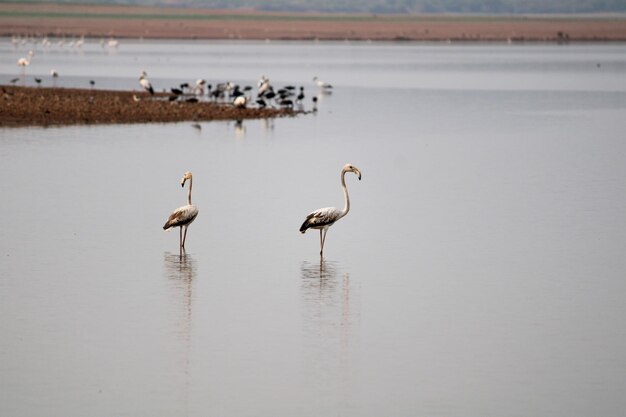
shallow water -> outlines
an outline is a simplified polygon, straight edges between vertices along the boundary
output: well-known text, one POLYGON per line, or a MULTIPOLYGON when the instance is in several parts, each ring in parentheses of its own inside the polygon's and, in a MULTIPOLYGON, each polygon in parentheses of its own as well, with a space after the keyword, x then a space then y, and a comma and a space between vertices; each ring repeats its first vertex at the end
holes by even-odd
MULTIPOLYGON (((626 199, 626 45, 457 45, 242 42, 125 42, 113 53, 89 43, 82 52, 54 49, 36 54, 25 78, 58 69, 58 86, 80 86, 93 76, 99 88, 138 88, 137 75, 145 68, 157 90, 202 77, 212 82, 231 80, 252 85, 264 73, 277 85, 305 85, 309 109, 314 74, 336 85, 332 95, 319 95, 319 112, 294 118, 236 123, 166 124, 0 129, 0 211, 4 218, 0 247, 0 414, 15 416, 219 416, 542 415, 561 416, 620 416, 626 406, 623 370, 626 366, 625 297, 626 199), (345 162, 356 164, 364 174, 361 182, 351 173, 346 177, 352 205, 350 213, 328 231, 324 260, 320 262, 318 232, 298 233, 304 215, 318 207, 343 205, 338 173, 345 162), (161 227, 171 210, 186 202, 179 180, 186 169, 194 173, 193 200, 201 212, 189 229, 186 256, 178 256, 178 232, 163 233, 161 227)), ((2 42, 0 78, 16 77, 15 61, 26 52, 2 42)))

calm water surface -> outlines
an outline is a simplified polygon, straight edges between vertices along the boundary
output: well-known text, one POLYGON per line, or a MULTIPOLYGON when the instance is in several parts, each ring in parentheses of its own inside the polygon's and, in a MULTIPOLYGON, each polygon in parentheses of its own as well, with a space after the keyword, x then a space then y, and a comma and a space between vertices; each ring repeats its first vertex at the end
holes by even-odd
MULTIPOLYGON (((620 416, 626 408, 626 327, 626 257, 626 45, 470 45, 216 42, 124 42, 111 53, 90 42, 80 52, 64 47, 37 51, 23 81, 32 86, 32 76, 51 86, 50 68, 59 71, 58 86, 85 86, 93 78, 98 88, 138 89, 138 73, 145 69, 158 90, 198 78, 254 84, 263 73, 276 85, 305 85, 309 109, 314 74, 336 86, 333 95, 319 95, 319 112, 286 120, 202 123, 199 131, 189 123, 50 128, 0 129, 0 212, 4 220, 0 240, 0 415, 15 416, 577 416, 620 416), (305 214, 318 207, 343 205, 338 172, 349 161, 363 171, 362 181, 347 175, 353 210, 329 231, 323 261, 319 259, 317 233, 297 233, 305 214), (161 231, 168 214, 186 200, 178 181, 186 169, 194 173, 193 201, 201 212, 187 235, 187 256, 178 256, 178 233, 161 231)), ((6 38, 0 46, 0 77, 6 82, 19 74, 15 62, 29 47, 14 48, 6 38)))

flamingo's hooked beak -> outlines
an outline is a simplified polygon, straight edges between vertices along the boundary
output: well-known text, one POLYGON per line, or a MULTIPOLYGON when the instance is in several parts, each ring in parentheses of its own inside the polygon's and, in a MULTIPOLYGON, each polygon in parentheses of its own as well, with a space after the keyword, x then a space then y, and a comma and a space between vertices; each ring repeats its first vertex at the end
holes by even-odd
POLYGON ((356 172, 358 179, 361 180, 361 173, 357 168, 356 172))
POLYGON ((185 181, 186 183, 186 178, 183 178, 181 182, 181 187, 184 187, 185 181))

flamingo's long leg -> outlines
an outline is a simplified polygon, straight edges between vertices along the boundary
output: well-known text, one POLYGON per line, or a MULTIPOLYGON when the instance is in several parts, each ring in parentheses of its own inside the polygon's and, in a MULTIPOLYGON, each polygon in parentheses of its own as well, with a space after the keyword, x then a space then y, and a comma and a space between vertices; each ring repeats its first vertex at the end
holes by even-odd
POLYGON ((323 251, 323 229, 320 229, 320 255, 322 255, 323 251))
POLYGON ((182 252, 183 248, 182 243, 182 227, 179 227, 179 255, 182 256, 182 252))
POLYGON ((184 250, 185 246, 186 237, 188 226, 189 225, 185 226, 184 236, 183 237, 182 243, 182 247, 184 250))
POLYGON ((325 241, 326 233, 327 233, 327 229, 321 229, 320 232, 324 231, 323 232, 323 238, 321 232, 321 248, 320 255, 324 254, 323 253, 323 249, 325 241))

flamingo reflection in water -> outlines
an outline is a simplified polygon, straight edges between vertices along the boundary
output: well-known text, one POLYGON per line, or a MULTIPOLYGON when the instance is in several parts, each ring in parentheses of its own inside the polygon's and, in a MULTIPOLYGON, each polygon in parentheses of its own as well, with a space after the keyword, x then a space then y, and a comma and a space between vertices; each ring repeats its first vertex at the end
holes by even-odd
POLYGON ((180 355, 178 370, 182 377, 181 381, 185 404, 189 403, 190 389, 190 364, 192 331, 193 293, 193 284, 197 273, 196 260, 190 255, 180 256, 174 253, 164 252, 164 273, 171 295, 168 299, 171 303, 170 308, 166 309, 170 315, 173 322, 172 333, 176 339, 171 343, 172 350, 180 355))
POLYGON ((314 350, 314 354, 317 358, 314 367, 319 366, 319 362, 328 361, 330 357, 339 359, 338 363, 333 360, 333 365, 340 374, 345 375, 350 374, 351 362, 350 358, 352 353, 351 346, 358 341, 357 333, 360 316, 359 305, 359 291, 354 286, 349 273, 337 262, 320 259, 319 263, 312 261, 303 261, 301 265, 301 294, 304 317, 305 332, 311 339, 312 346, 320 346, 319 350, 314 350), (329 357, 329 348, 336 349, 329 357), (328 346, 328 341, 335 341, 332 346, 328 346))

